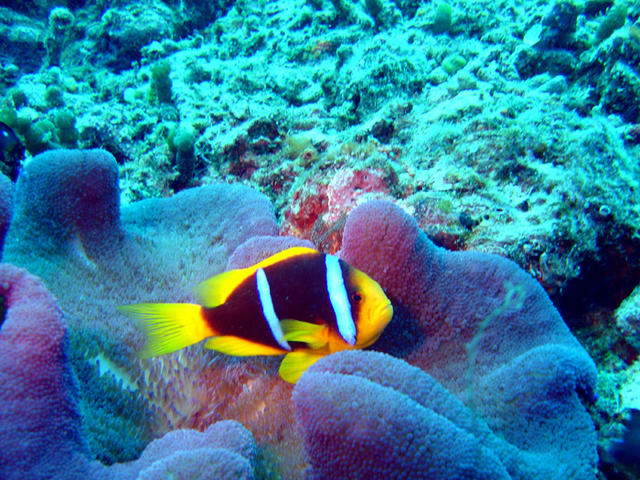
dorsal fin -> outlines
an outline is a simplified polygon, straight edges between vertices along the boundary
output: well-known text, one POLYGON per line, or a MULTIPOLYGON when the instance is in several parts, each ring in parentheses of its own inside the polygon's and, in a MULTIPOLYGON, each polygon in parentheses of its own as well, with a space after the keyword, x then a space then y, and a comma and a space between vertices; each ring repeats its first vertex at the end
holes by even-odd
POLYGON ((319 253, 318 251, 307 247, 292 247, 275 254, 250 267, 223 272, 200 283, 196 288, 196 295, 201 305, 208 308, 213 308, 223 304, 234 290, 246 279, 255 273, 258 269, 267 267, 287 258, 302 255, 314 253, 319 253))

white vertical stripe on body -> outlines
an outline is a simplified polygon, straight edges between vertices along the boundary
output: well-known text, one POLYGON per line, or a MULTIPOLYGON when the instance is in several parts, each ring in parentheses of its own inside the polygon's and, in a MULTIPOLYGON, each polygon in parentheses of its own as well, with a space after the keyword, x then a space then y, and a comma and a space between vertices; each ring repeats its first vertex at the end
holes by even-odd
POLYGON ((335 314, 339 332, 344 340, 350 345, 354 345, 356 341, 356 327, 351 312, 351 307, 338 258, 332 255, 325 255, 326 273, 326 280, 330 301, 335 314))
POLYGON ((275 312, 271 295, 270 288, 266 275, 263 269, 261 268, 256 271, 256 284, 263 313, 263 315, 267 322, 274 338, 281 347, 287 350, 291 350, 290 346, 284 337, 278 318, 275 312))

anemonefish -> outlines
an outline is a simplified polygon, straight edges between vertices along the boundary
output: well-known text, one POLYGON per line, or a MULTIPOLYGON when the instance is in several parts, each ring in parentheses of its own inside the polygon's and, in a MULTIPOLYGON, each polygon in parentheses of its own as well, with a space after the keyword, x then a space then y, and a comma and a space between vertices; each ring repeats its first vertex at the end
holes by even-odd
POLYGON ((199 284, 195 293, 200 304, 166 303, 148 303, 120 306, 117 310, 139 321, 147 336, 147 341, 139 355, 145 358, 166 354, 208 338, 204 346, 225 354, 239 356, 270 355, 285 355, 279 369, 280 376, 287 382, 295 383, 303 372, 321 357, 337 351, 364 348, 375 342, 391 319, 393 311, 391 303, 378 283, 365 274, 335 256, 322 253, 310 248, 294 247, 280 252, 250 267, 223 272, 199 284))

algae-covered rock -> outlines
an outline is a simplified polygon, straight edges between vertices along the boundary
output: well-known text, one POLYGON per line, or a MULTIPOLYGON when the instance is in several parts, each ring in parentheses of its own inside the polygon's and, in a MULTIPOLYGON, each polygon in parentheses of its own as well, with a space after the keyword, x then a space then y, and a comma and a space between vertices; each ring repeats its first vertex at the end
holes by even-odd
POLYGON ((175 27, 171 21, 173 14, 172 10, 162 2, 145 1, 118 8, 110 8, 102 15, 96 51, 96 61, 114 70, 119 71, 130 68, 133 62, 140 61, 142 47, 156 41, 161 41, 172 36, 175 27))
POLYGON ((41 119, 29 125, 23 136, 26 150, 33 155, 40 153, 52 147, 52 142, 56 142, 56 127, 52 122, 46 119, 41 119))
POLYGON ((0 60, 2 64, 0 83, 7 74, 4 70, 10 65, 17 66, 20 73, 28 73, 37 71, 42 65, 47 54, 41 39, 44 35, 45 25, 43 21, 22 15, 9 8, 0 7, 0 46, 0 60))
POLYGON ((541 40, 541 46, 556 48, 565 48, 569 46, 573 38, 573 35, 576 31, 577 23, 577 19, 580 12, 578 7, 570 0, 560 0, 552 4, 543 19, 543 30, 541 40))
POLYGON ((443 2, 438 4, 433 22, 431 26, 432 31, 437 34, 448 33, 451 27, 452 21, 453 9, 449 3, 443 2))
POLYGON ((608 76, 604 89, 602 102, 605 108, 610 112, 618 114, 626 121, 632 123, 640 121, 640 75, 629 66, 621 62, 617 62, 608 76))
POLYGON ((58 85, 52 85, 46 88, 45 95, 45 100, 50 107, 62 107, 65 103, 62 90, 58 85))
POLYGON ((59 140, 64 146, 71 147, 76 147, 79 134, 75 125, 76 119, 74 114, 67 110, 62 110, 56 113, 54 122, 57 128, 56 132, 59 140))
POLYGON ((50 11, 47 34, 44 42, 48 53, 48 61, 49 65, 60 65, 61 55, 71 35, 71 31, 75 19, 73 13, 68 9, 64 7, 57 7, 50 11))
POLYGON ((461 69, 467 64, 466 59, 462 56, 458 54, 451 54, 443 60, 441 65, 444 70, 450 75, 454 74, 461 69))
POLYGON ((197 138, 197 134, 193 126, 181 124, 172 131, 171 131, 167 140, 170 149, 174 156, 173 162, 178 172, 178 176, 172 183, 173 189, 180 190, 187 186, 193 178, 196 160, 195 155, 195 143, 197 138))
MULTIPOLYGON (((628 343, 632 345, 640 352, 640 285, 638 285, 626 299, 620 304, 615 313, 616 326, 618 330, 624 337, 628 343)), ((637 407, 640 408, 640 403, 637 407)))
POLYGON ((615 30, 623 26, 625 23, 628 10, 626 4, 617 4, 610 9, 598 28, 596 36, 599 41, 602 41, 609 37, 615 30))
POLYGON ((170 76, 171 68, 169 62, 163 61, 153 65, 151 70, 150 99, 159 103, 172 103, 172 82, 170 76))

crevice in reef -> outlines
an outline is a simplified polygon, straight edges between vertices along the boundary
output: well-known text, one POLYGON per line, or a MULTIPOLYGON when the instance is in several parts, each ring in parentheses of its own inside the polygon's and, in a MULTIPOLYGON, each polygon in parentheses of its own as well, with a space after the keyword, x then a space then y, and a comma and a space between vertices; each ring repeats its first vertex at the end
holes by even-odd
POLYGON ((580 275, 567 283, 566 287, 551 297, 553 301, 570 327, 575 328, 585 327, 589 317, 600 311, 614 311, 640 282, 640 240, 627 233, 619 235, 610 235, 597 241, 600 246, 597 253, 584 259, 580 265, 580 275))

